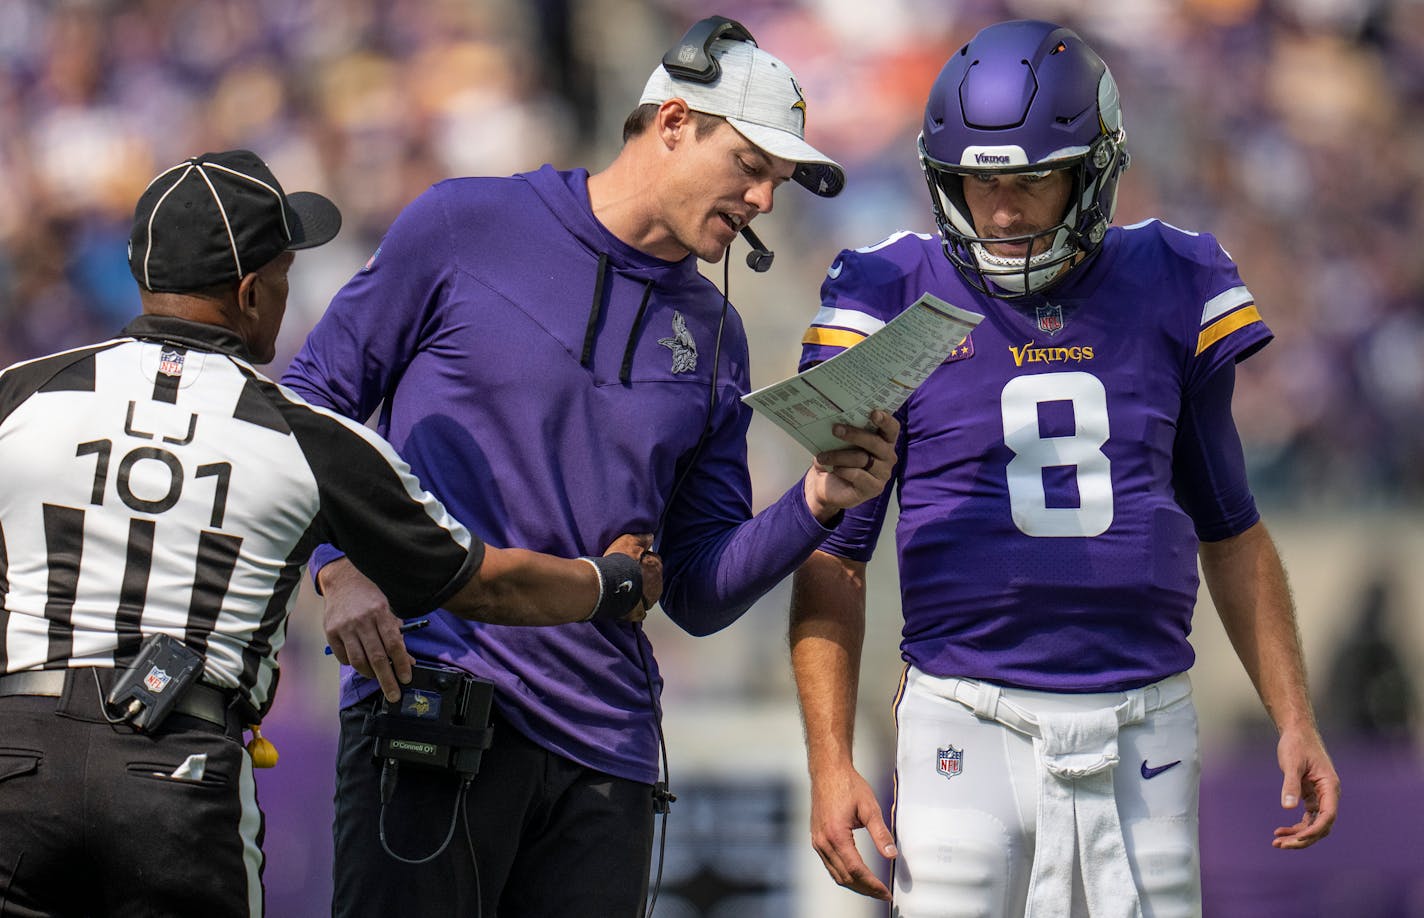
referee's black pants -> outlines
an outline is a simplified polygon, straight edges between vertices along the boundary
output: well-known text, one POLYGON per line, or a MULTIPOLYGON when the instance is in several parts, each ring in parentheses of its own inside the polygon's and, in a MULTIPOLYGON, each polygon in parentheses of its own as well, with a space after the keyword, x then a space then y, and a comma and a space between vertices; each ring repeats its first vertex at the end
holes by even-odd
POLYGON ((226 729, 182 714, 172 713, 156 732, 144 734, 104 721, 100 706, 100 689, 93 669, 72 669, 62 697, 0 696, 0 916, 7 918, 242 918, 262 915, 262 818, 257 806, 250 760, 241 742, 241 725, 235 722, 226 729), (201 777, 173 777, 186 762, 189 775, 201 768, 201 777))
MULTIPOLYGON (((428 863, 412 866, 392 858, 381 843, 380 764, 373 757, 373 740, 361 732, 372 703, 360 703, 342 711, 335 808, 334 916, 345 918, 437 916, 495 918, 633 918, 641 914, 647 891, 653 831, 652 786, 588 769, 535 745, 494 713, 494 738, 467 793, 464 814, 443 854, 428 863)), ((386 843, 394 855, 417 861, 438 849, 449 830, 460 783, 458 774, 403 764, 384 821, 386 843)))

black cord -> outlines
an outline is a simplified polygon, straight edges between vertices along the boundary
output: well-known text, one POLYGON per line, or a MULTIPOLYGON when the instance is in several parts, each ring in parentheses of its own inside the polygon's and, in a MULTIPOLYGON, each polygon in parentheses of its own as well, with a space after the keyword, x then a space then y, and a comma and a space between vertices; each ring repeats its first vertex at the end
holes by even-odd
MULTIPOLYGON (((659 747, 661 764, 661 779, 655 782, 653 792, 654 815, 661 815, 656 872, 653 880, 645 918, 651 918, 660 890, 664 866, 667 837, 667 823, 671 805, 678 798, 671 793, 667 746, 662 726, 662 710, 653 687, 651 671, 644 645, 650 645, 641 624, 637 623, 635 637, 654 719, 654 725, 659 747)), ((715 341, 706 420, 697 442, 682 473, 677 480, 661 513, 655 532, 656 539, 660 542, 667 515, 677 495, 698 459, 712 428, 716 403, 722 337, 729 305, 730 245, 723 259, 724 271, 721 308, 715 341)))
POLYGON ((125 711, 124 715, 116 719, 109 715, 109 705, 105 696, 99 676, 98 667, 90 667, 99 703, 99 710, 102 717, 111 725, 132 725, 132 718, 137 716, 142 710, 142 703, 136 698, 131 700, 125 711))
POLYGON ((725 320, 729 306, 728 288, 729 282, 730 247, 724 257, 724 276, 721 308, 714 347, 713 361, 706 419, 698 440, 681 474, 675 483, 660 515, 655 531, 656 537, 660 540, 667 516, 675 498, 695 465, 712 429, 717 395, 717 386, 720 364, 720 350, 725 320))
MULTIPOLYGON (((464 834, 473 874, 475 902, 474 918, 480 918, 482 906, 482 895, 476 850, 473 842, 469 818, 462 805, 460 809, 463 817, 464 834)), ((473 776, 466 775, 463 780, 462 793, 469 784, 473 776)))
MULTIPOLYGON (((379 838, 382 848, 391 858, 409 865, 419 865, 427 863, 439 856, 445 851, 453 837, 457 825, 463 812, 466 793, 473 777, 472 775, 462 775, 447 833, 440 845, 434 852, 422 858, 408 858, 395 853, 387 843, 385 818, 389 801, 393 797, 398 779, 399 759, 387 758, 383 764, 380 782, 381 805, 378 818, 379 838)), ((478 904, 478 882, 476 900, 478 904)))
POLYGON ((670 792, 670 776, 666 741, 662 726, 662 710, 653 687, 651 671, 643 645, 650 644, 639 622, 635 636, 639 658, 645 677, 651 707, 654 714, 654 724, 660 752, 662 778, 653 785, 653 814, 661 816, 656 872, 652 883, 650 897, 644 918, 651 918, 660 890, 664 866, 667 837, 667 823, 672 803, 678 798, 670 792))
POLYGON ((387 807, 393 798, 398 784, 400 760, 388 756, 383 762, 379 786, 380 808, 378 818, 378 832, 381 845, 386 854, 397 861, 410 865, 419 865, 427 863, 440 856, 447 848, 453 837, 457 823, 463 822, 464 834, 472 870, 474 890, 474 918, 480 918, 482 907, 482 893, 477 859, 466 804, 468 790, 475 777, 473 773, 460 772, 460 783, 456 796, 451 821, 444 839, 437 850, 425 857, 418 859, 407 858, 397 854, 390 847, 387 840, 385 818, 387 807))

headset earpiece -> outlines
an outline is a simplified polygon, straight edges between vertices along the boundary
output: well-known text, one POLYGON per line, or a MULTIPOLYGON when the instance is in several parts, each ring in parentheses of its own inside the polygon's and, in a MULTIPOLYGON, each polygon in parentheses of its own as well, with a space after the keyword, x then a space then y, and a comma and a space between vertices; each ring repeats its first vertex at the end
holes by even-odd
POLYGON ((714 83, 720 78, 720 64, 710 53, 710 47, 713 42, 723 38, 748 42, 755 45, 756 41, 745 27, 733 20, 720 16, 713 16, 704 19, 693 25, 677 45, 667 51, 662 59, 662 64, 669 74, 676 78, 702 83, 714 83))

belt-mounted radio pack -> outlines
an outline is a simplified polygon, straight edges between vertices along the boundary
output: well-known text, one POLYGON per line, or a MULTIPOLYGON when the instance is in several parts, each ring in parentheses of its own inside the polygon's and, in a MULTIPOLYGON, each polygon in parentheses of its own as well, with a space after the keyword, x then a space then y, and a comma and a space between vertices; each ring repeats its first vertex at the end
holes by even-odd
POLYGON ((155 731, 202 674, 203 656, 166 633, 155 633, 145 640, 133 662, 119 674, 105 700, 108 706, 119 709, 121 713, 117 722, 127 722, 136 730, 150 732, 155 731))
POLYGON ((363 733, 375 738, 375 753, 378 758, 425 766, 471 776, 477 773, 483 751, 490 746, 493 732, 489 722, 494 685, 456 668, 417 663, 413 666, 412 681, 403 687, 400 701, 384 700, 368 715, 363 726, 363 733))
POLYGON ((401 698, 395 703, 382 698, 365 719, 362 733, 374 738, 374 755, 381 761, 379 831, 380 843, 388 855, 401 863, 416 865, 430 862, 447 849, 463 810, 466 791, 477 773, 484 750, 490 746, 493 732, 489 722, 494 684, 455 668, 415 663, 410 684, 402 686, 401 698), (406 857, 392 850, 386 840, 385 813, 395 794, 399 771, 402 763, 459 774, 450 823, 444 839, 432 853, 420 858, 406 857))

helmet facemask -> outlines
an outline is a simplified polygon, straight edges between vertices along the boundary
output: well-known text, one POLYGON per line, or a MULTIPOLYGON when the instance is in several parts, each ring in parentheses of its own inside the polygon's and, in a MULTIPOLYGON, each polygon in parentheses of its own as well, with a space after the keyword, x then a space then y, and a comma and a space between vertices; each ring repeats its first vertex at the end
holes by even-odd
POLYGON ((1095 253, 1102 243, 1115 203, 1117 176, 1128 164, 1120 129, 1115 136, 1104 134, 1086 152, 1022 166, 989 169, 961 166, 935 160, 926 152, 922 135, 919 141, 920 162, 930 190, 931 204, 946 256, 977 290, 998 298, 1015 299, 1042 292, 1061 279, 1080 258, 1095 253), (962 189, 965 177, 1040 173, 1068 170, 1071 185, 1066 209, 1057 223, 1035 233, 1006 237, 981 237, 962 189), (1023 257, 996 255, 988 250, 988 245, 1021 244, 1028 246, 1023 257), (1043 239, 1049 240, 1046 248, 1034 253, 1043 239))
POLYGON ((1115 208, 1117 183, 1128 162, 1117 87, 1105 64, 1075 33, 1049 22, 1021 21, 988 26, 948 61, 931 91, 917 148, 946 256, 971 286, 995 298, 1016 299, 1040 293, 1057 283, 1099 250, 1115 208), (1068 202, 1056 223, 1032 234, 1008 238, 981 237, 965 198, 964 185, 967 176, 1008 175, 1065 170, 1071 183, 1068 202), (1027 244, 1027 255, 993 255, 988 245, 1027 244))

